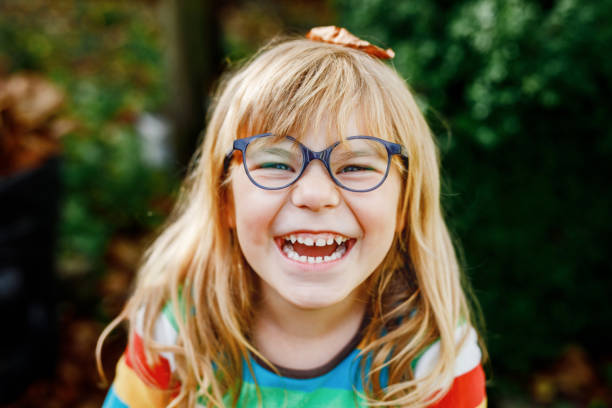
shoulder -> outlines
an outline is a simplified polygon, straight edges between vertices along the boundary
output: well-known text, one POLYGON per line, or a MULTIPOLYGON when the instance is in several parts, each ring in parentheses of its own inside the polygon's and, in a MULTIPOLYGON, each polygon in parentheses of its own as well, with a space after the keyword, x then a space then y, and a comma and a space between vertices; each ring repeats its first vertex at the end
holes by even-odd
MULTIPOLYGON (((179 386, 173 379, 173 374, 176 369, 175 357, 171 351, 160 351, 157 356, 147 355, 144 338, 145 316, 145 310, 141 307, 136 316, 135 321, 131 322, 129 341, 125 351, 117 364, 115 377, 104 404, 104 408, 133 407, 161 407, 165 406, 179 386)), ((166 347, 176 346, 178 335, 176 323, 171 312, 172 308, 168 303, 156 318, 153 327, 151 340, 160 346, 166 347)))
MULTIPOLYGON (((144 340, 145 334, 145 311, 142 307, 138 312, 135 320, 132 324, 129 343, 125 352, 125 359, 128 366, 142 375, 156 386, 163 389, 168 388, 171 374, 176 368, 175 358, 173 353, 169 351, 160 351, 156 362, 148 359, 145 350, 144 340)), ((171 304, 167 303, 155 320, 153 327, 152 336, 151 340, 158 345, 167 347, 176 345, 178 334, 177 325, 172 312, 171 304)))
MULTIPOLYGON (((454 365, 454 379, 450 389, 441 400, 429 406, 433 408, 480 408, 486 406, 485 377, 481 362, 482 358, 482 353, 478 343, 478 336, 474 328, 464 323, 455 330, 455 340, 460 346, 454 365)), ((412 363, 415 378, 422 378, 429 373, 440 358, 440 342, 436 341, 425 349, 412 363)))

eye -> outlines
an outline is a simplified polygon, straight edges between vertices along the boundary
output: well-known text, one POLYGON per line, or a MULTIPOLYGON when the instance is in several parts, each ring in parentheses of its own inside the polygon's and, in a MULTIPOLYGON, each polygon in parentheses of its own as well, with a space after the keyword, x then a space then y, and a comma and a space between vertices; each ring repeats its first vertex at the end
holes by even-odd
POLYGON ((375 169, 374 168, 367 166, 352 165, 348 165, 339 170, 339 173, 360 172, 358 171, 372 171, 375 169))
POLYGON ((268 162, 266 163, 262 163, 260 166, 261 169, 275 169, 288 171, 292 171, 293 169, 289 166, 287 164, 276 162, 268 162))

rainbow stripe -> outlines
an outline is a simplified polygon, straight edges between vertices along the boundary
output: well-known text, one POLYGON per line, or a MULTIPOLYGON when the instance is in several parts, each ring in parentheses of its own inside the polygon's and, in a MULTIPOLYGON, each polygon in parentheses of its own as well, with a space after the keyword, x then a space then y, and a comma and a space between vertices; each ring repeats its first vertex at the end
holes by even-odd
MULTIPOLYGON (((363 389, 360 368, 359 348, 355 348, 340 363, 324 374, 311 378, 291 378, 278 375, 251 358, 252 374, 245 360, 243 368, 243 382, 238 406, 247 408, 259 406, 255 381, 260 387, 263 405, 267 408, 286 407, 366 407, 359 394, 363 389)), ((147 363, 142 340, 142 323, 137 321, 131 342, 117 365, 116 377, 104 403, 103 408, 146 407, 153 408, 166 406, 176 392, 178 384, 171 384, 172 373, 175 367, 174 359, 171 353, 163 353, 156 363, 147 363)), ((454 380, 449 390, 442 399, 430 405, 430 408, 486 408, 485 377, 480 361, 481 355, 474 328, 466 327, 469 331, 456 360, 454 380)), ((440 347, 439 341, 429 346, 413 364, 415 375, 419 379, 428 374, 439 357, 440 347)), ((163 344, 171 345, 176 343, 177 333, 175 323, 167 313, 162 313, 154 329, 154 337, 163 344)), ((458 341, 465 335, 465 325, 455 331, 458 341)), ((387 383, 383 374, 382 383, 387 383)), ((201 400, 198 406, 205 407, 201 400)))

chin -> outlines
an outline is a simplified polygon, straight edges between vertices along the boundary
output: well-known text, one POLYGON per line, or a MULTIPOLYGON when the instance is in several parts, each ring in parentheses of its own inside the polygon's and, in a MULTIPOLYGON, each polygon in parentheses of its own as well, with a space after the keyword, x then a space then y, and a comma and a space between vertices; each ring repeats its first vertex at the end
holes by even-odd
POLYGON ((342 302, 347 297, 341 294, 339 297, 340 292, 336 290, 333 294, 329 289, 325 290, 321 290, 320 288, 309 288, 306 290, 295 290, 290 293, 282 294, 288 302, 301 309, 320 309, 332 306, 342 302))

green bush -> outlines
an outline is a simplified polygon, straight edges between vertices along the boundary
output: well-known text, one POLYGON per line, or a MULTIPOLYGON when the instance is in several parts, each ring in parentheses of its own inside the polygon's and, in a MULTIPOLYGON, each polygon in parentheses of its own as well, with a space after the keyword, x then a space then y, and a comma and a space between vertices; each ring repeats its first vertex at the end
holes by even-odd
POLYGON ((430 1, 337 0, 342 25, 374 43, 392 47, 397 52, 393 63, 416 92, 440 143, 445 181, 444 200, 450 226, 465 250, 465 268, 485 313, 494 377, 503 382, 506 375, 524 375, 547 366, 567 344, 581 344, 595 357, 608 353, 612 332, 606 329, 612 319, 611 308, 606 306, 612 279, 607 259, 610 231, 609 205, 612 195, 608 185, 612 139, 609 119, 612 66, 608 44, 612 44, 612 2, 497 0, 430 1))
POLYGON ((62 139, 63 145, 62 179, 64 187, 59 243, 60 273, 70 275, 91 275, 93 281, 104 268, 104 256, 109 239, 116 233, 143 233, 161 221, 162 215, 150 212, 152 201, 169 193, 173 185, 172 176, 167 174, 167 169, 156 169, 146 164, 141 153, 141 139, 134 129, 135 119, 143 112, 160 110, 165 100, 165 66, 162 55, 159 25, 153 8, 137 4, 74 0, 50 7, 42 0, 23 2, 8 0, 0 5, 0 72, 34 71, 48 77, 63 88, 67 96, 63 115, 77 124, 76 129, 62 139))

